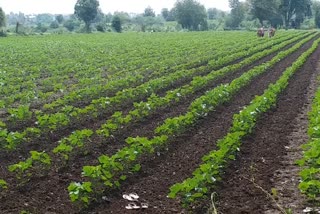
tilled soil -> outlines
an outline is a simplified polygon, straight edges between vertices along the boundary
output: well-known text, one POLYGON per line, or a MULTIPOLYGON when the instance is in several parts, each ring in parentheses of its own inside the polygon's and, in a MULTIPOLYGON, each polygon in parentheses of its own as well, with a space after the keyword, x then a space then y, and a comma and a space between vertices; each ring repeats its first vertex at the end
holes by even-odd
MULTIPOLYGON (((292 168, 292 162, 283 163, 291 152, 287 150, 292 146, 292 140, 299 141, 298 139, 292 139, 293 136, 304 139, 300 143, 305 142, 305 137, 294 135, 297 129, 306 130, 306 117, 297 119, 306 106, 310 101, 310 93, 308 93, 308 88, 311 83, 312 76, 316 71, 320 53, 320 47, 305 64, 294 76, 290 81, 288 88, 282 94, 279 99, 278 105, 271 111, 263 115, 256 126, 254 134, 243 141, 241 151, 238 155, 237 160, 229 166, 223 180, 217 192, 219 196, 218 205, 218 210, 222 213, 226 214, 263 213, 271 210, 275 210, 276 205, 260 188, 271 193, 271 189, 279 187, 279 180, 274 176, 284 171, 290 164, 292 168), (299 120, 302 124, 296 124, 299 120), (254 179, 255 185, 251 180, 254 179)), ((300 201, 291 201, 287 204, 279 203, 282 208, 291 208, 297 213, 302 213, 301 206, 299 211, 293 206, 300 206, 304 203, 300 201)), ((276 196, 281 197, 290 195, 294 198, 301 199, 296 191, 290 191, 293 187, 289 185, 288 189, 283 190, 276 196)), ((297 185, 297 171, 295 167, 292 173, 282 178, 282 182, 287 178, 292 178, 293 185, 297 185)))
MULTIPOLYGON (((138 194, 142 201, 149 204, 149 208, 144 210, 139 210, 135 213, 187 213, 187 210, 182 209, 178 200, 172 200, 167 198, 168 188, 175 183, 181 181, 190 176, 192 172, 201 162, 201 157, 215 148, 215 142, 226 134, 231 124, 233 114, 237 113, 257 95, 262 94, 265 88, 271 83, 275 82, 286 68, 292 64, 301 54, 311 46, 312 42, 309 42, 296 52, 285 59, 264 74, 258 77, 248 86, 243 89, 233 98, 231 102, 223 106, 219 107, 204 120, 200 121, 197 125, 181 136, 175 138, 168 146, 167 150, 160 151, 154 156, 145 157, 141 160, 142 164, 142 170, 137 175, 133 175, 122 185, 121 189, 110 193, 106 193, 107 201, 97 203, 82 212, 85 213, 132 213, 124 208, 129 203, 122 198, 122 194, 134 192, 138 194)), ((5 197, 0 198, 0 209, 2 213, 17 213, 22 210, 28 210, 34 213, 79 213, 78 208, 70 203, 66 188, 71 181, 81 180, 80 175, 80 171, 85 161, 91 160, 76 159, 68 171, 59 174, 52 172, 47 176, 32 179, 29 183, 22 188, 12 188, 11 192, 7 193, 5 197)), ((302 88, 301 91, 294 92, 297 102, 292 102, 296 105, 298 101, 303 99, 298 96, 299 92, 302 96, 306 96, 303 92, 304 83, 307 87, 313 70, 312 63, 320 54, 318 50, 309 60, 304 67, 294 78, 295 82, 291 81, 289 87, 302 88)), ((236 179, 231 179, 234 171, 239 170, 231 167, 236 167, 237 163, 246 161, 241 160, 241 156, 248 154, 250 159, 252 154, 245 149, 252 151, 250 146, 245 146, 249 143, 244 142, 244 147, 239 155, 240 160, 230 166, 226 174, 226 180, 237 186, 236 182, 232 183, 236 179)), ((153 129, 155 123, 147 123, 140 127, 141 132, 136 131, 139 129, 131 129, 138 136, 153 129)), ((233 189, 228 187, 227 183, 223 183, 218 193, 221 194, 219 205, 223 204, 224 191, 233 189)), ((181 105, 179 108, 173 107, 167 110, 171 116, 173 111, 175 116, 183 113, 181 105)), ((197 209, 190 212, 203 213, 209 203, 209 200, 202 203, 202 209, 197 209)), ((238 213, 231 210, 228 212, 233 206, 228 206, 225 210, 221 205, 220 207, 223 213, 238 213)), ((155 114, 146 121, 156 121, 160 115, 155 114)), ((230 197, 230 200, 237 197, 238 192, 235 196, 227 192, 225 196, 230 197)), ((276 124, 274 128, 277 130, 282 128, 281 124, 276 124)), ((227 77, 222 81, 231 80, 236 77, 227 77)), ((256 158, 249 162, 253 162, 258 165, 256 158)), ((255 147, 255 152, 257 148, 260 155, 260 147, 255 147)), ((272 135, 271 139, 279 140, 272 135)), ((255 202, 255 198, 247 198, 255 202)), ((1 165, 1 171, 5 170, 1 165)), ((266 151, 270 147, 266 146, 266 151)), ((264 160, 269 160, 266 156, 264 160)), ((279 169, 279 165, 274 167, 279 169)), ((245 176, 249 174, 245 171, 245 176)), ((226 205, 230 202, 226 200, 226 205)), ((238 207, 234 210, 239 211, 238 207)), ((249 210, 249 214, 253 210, 249 210)))
MULTIPOLYGON (((307 101, 304 105, 299 114, 293 122, 295 124, 291 134, 288 137, 288 146, 284 146, 288 153, 283 157, 281 164, 281 168, 278 169, 273 176, 272 180, 274 183, 274 187, 277 191, 277 193, 274 197, 278 205, 284 209, 290 209, 294 213, 302 213, 305 208, 313 205, 307 203, 308 200, 306 198, 300 191, 298 187, 300 179, 299 174, 301 168, 296 163, 297 160, 301 159, 303 155, 301 145, 308 143, 308 137, 307 133, 308 127, 308 112, 310 112, 314 96, 319 84, 318 78, 320 74, 320 64, 319 62, 317 68, 312 75, 311 82, 307 90, 307 101)), ((263 213, 267 214, 276 214, 280 213, 279 208, 275 203, 273 209, 269 208, 263 213)))

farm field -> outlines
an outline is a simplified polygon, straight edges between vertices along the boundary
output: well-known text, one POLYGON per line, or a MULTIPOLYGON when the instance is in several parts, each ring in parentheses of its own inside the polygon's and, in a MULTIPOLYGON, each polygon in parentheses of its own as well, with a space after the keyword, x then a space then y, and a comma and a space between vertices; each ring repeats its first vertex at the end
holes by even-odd
MULTIPOLYGON (((320 33, 316 31, 279 31, 274 38, 257 38, 254 32, 156 33, 144 34, 140 33, 73 35, 57 35, 22 37, 11 37, 0 39, 0 137, 0 213, 140 213, 204 213, 212 211, 214 205, 222 213, 281 213, 279 206, 299 214, 309 205, 306 196, 301 195, 298 187, 300 167, 294 163, 303 157, 301 147, 317 134, 308 132, 308 115, 318 85, 320 49, 320 33), (136 193, 140 198, 133 203, 122 195, 136 193), (264 190, 274 195, 277 203, 267 196, 264 190)), ((306 156, 301 165, 311 162, 306 156)))

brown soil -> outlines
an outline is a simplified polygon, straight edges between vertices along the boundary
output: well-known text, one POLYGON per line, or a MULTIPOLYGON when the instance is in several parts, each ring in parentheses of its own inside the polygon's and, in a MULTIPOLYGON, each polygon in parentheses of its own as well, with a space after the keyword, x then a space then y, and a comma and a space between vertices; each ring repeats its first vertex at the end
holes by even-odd
MULTIPOLYGON (((286 68, 313 43, 309 42, 300 49, 257 78, 248 86, 243 89, 227 104, 218 108, 205 119, 201 121, 186 133, 172 140, 166 149, 160 151, 154 156, 141 158, 142 170, 137 175, 133 175, 116 191, 106 193, 107 201, 101 200, 82 213, 187 213, 177 200, 167 199, 168 188, 175 183, 191 176, 192 171, 201 163, 201 158, 211 150, 215 149, 215 142, 226 134, 231 124, 233 114, 237 113, 257 95, 262 94, 265 88, 271 83, 275 82, 286 68), (125 206, 129 203, 122 198, 122 194, 136 192, 141 199, 149 204, 149 208, 145 210, 133 211, 126 211, 125 206)), ((303 102, 306 98, 305 89, 309 86, 309 81, 315 66, 315 61, 320 55, 320 49, 318 49, 301 70, 294 77, 275 110, 266 114, 258 124, 256 133, 244 142, 238 161, 232 163, 218 192, 220 196, 219 207, 223 213, 236 213, 242 210, 247 211, 246 204, 258 204, 244 213, 261 213, 266 203, 265 196, 254 188, 249 188, 247 182, 238 182, 242 175, 248 176, 248 170, 253 162, 258 171, 253 174, 260 185, 269 190, 272 185, 269 179, 280 166, 281 155, 285 153, 284 148, 278 148, 280 139, 286 145, 285 132, 292 130, 290 123, 298 113, 298 108, 303 106, 303 102), (245 198, 248 203, 242 203, 245 198), (263 156, 265 161, 260 163, 263 156), (258 205, 262 206, 256 209, 258 205)), ((33 213, 79 213, 79 209, 70 203, 66 188, 71 181, 80 181, 81 166, 95 162, 93 158, 102 151, 87 157, 77 158, 66 172, 57 173, 52 170, 48 175, 38 178, 32 178, 30 182, 23 187, 13 187, 16 183, 12 177, 8 175, 5 168, 6 164, 0 167, 0 176, 13 184, 4 197, 0 197, 0 209, 2 213, 18 213, 22 210, 27 210, 33 213)), ((145 121, 125 131, 124 136, 133 135, 143 136, 151 131, 155 125, 164 119, 162 115, 154 114, 145 121)), ((165 117, 181 114, 193 98, 175 106, 161 111, 165 117)), ((201 209, 195 209, 190 212, 203 213, 210 200, 202 202, 201 209)), ((237 76, 229 76, 220 81, 229 81, 237 76)), ((108 145, 102 153, 109 153, 108 145)), ((6 159, 5 163, 12 162, 6 159)), ((242 74, 245 69, 237 74, 242 74)), ((10 155, 5 157, 10 159, 10 155)), ((194 96, 200 96, 201 93, 194 96)), ((211 86, 215 86, 217 82, 211 86)))
POLYGON ((255 133, 243 141, 242 147, 236 161, 231 164, 226 173, 217 193, 219 194, 218 209, 223 214, 232 213, 261 213, 265 212, 278 213, 275 209, 275 204, 258 188, 253 185, 253 183, 247 180, 254 178, 255 183, 270 193, 273 187, 279 191, 280 202, 277 202, 284 208, 291 208, 297 213, 302 213, 303 198, 299 198, 299 193, 295 190, 297 183, 297 168, 293 166, 294 160, 289 155, 294 154, 293 158, 298 158, 299 150, 297 149, 299 145, 306 142, 305 134, 301 135, 296 133, 305 132, 306 128, 306 116, 300 117, 301 113, 305 111, 305 107, 310 103, 310 99, 312 95, 308 90, 314 90, 314 79, 313 75, 316 70, 320 52, 319 47, 318 49, 292 79, 288 87, 282 94, 279 99, 278 105, 271 111, 265 114, 258 122, 255 133), (290 179, 292 184, 284 185, 278 182, 288 182, 290 179), (294 142, 291 137, 295 137, 294 142), (292 170, 289 172, 287 167, 292 170), (289 195, 290 200, 286 199, 289 195), (284 172, 288 173, 285 176, 284 172))
MULTIPOLYGON (((320 73, 320 64, 318 64, 317 68, 313 74, 311 80, 310 84, 307 91, 307 101, 304 105, 299 114, 295 119, 293 123, 295 124, 294 128, 288 138, 289 141, 288 146, 286 146, 287 153, 284 157, 281 163, 281 167, 274 174, 272 179, 275 185, 274 186, 278 193, 275 197, 277 203, 283 208, 292 210, 293 213, 302 213, 304 209, 308 206, 306 197, 300 192, 298 187, 300 178, 298 173, 302 170, 296 163, 297 160, 301 159, 303 155, 302 152, 301 145, 308 143, 308 137, 307 133, 308 127, 308 113, 311 109, 313 98, 316 91, 319 83, 317 79, 320 73)), ((263 213, 268 214, 275 214, 280 213, 278 206, 271 209, 267 210, 263 213)))

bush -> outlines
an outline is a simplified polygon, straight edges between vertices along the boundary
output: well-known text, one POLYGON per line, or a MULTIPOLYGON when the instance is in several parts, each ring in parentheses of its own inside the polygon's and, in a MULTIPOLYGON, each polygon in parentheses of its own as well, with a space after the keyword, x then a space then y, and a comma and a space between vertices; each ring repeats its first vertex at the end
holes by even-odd
POLYGON ((7 33, 4 31, 0 31, 0 37, 7 37, 7 33))
POLYGON ((300 28, 304 30, 308 30, 316 28, 315 21, 315 19, 305 19, 303 23, 301 24, 300 28))
POLYGON ((105 26, 103 25, 105 24, 100 23, 96 25, 96 27, 97 31, 101 32, 105 32, 106 30, 105 26))
POLYGON ((317 28, 320 28, 320 13, 318 10, 315 15, 315 24, 317 28))

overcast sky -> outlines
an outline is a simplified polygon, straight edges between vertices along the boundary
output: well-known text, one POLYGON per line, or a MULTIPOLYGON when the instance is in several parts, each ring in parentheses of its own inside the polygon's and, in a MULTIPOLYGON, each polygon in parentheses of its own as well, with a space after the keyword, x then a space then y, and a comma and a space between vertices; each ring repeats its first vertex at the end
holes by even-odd
MULTIPOLYGON (((74 11, 74 6, 77 0, 0 0, 0 5, 6 13, 13 12, 17 13, 22 12, 26 14, 41 13, 64 14, 72 14, 74 11)), ((144 9, 149 6, 153 8, 157 12, 155 13, 160 13, 162 8, 167 8, 171 9, 176 1, 177 0, 99 0, 100 4, 100 7, 104 13, 119 11, 122 11, 136 13, 143 13, 144 9)), ((229 10, 228 4, 228 0, 198 0, 201 4, 205 5, 206 8, 210 8, 214 7, 223 10, 229 10)))

